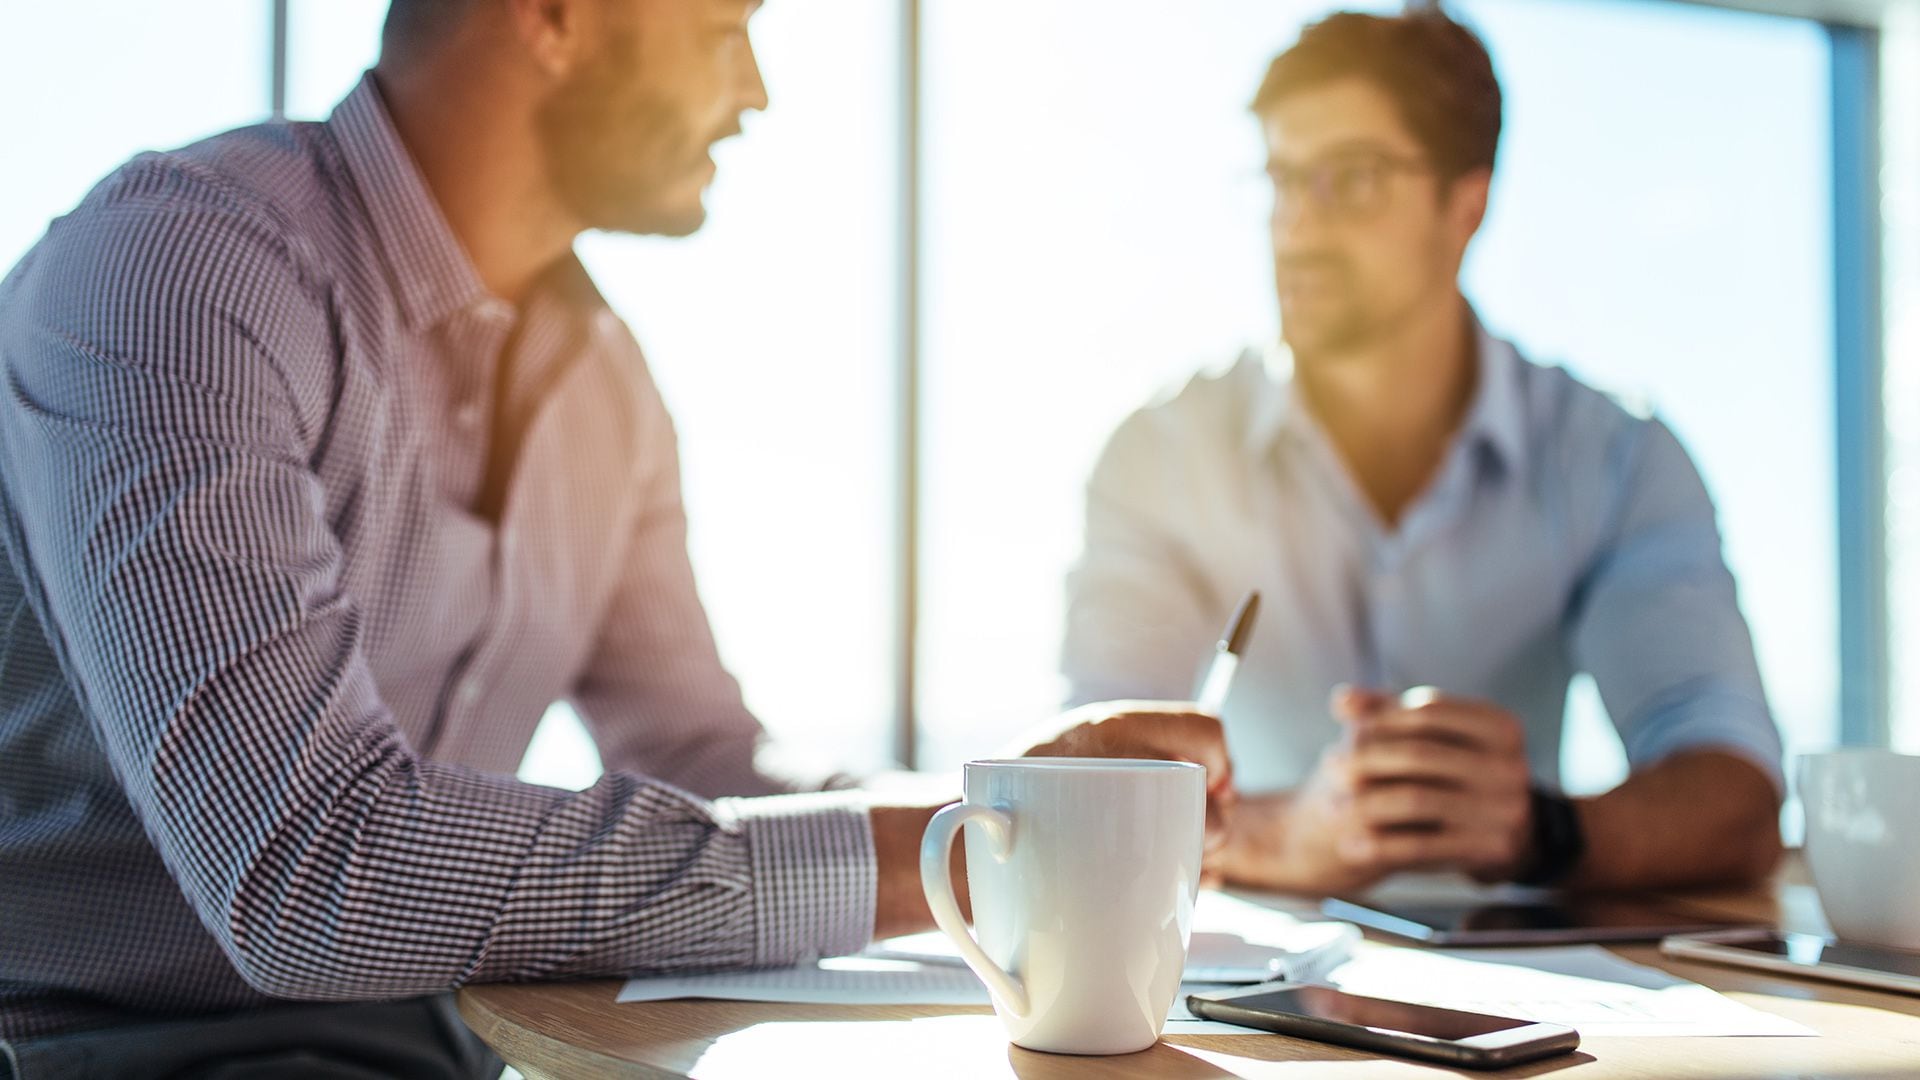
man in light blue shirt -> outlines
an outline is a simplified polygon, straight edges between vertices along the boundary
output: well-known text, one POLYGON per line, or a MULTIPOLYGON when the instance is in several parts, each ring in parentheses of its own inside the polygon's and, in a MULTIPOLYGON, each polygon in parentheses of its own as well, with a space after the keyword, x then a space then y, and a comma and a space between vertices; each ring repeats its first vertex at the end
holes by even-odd
POLYGON ((1781 751, 1706 490, 1681 444, 1661 422, 1524 357, 1481 327, 1456 284, 1462 257, 1485 212, 1500 124, 1500 92, 1485 50, 1471 33, 1435 12, 1389 17, 1334 15, 1275 61, 1253 106, 1265 129, 1275 193, 1272 240, 1285 346, 1251 353, 1133 416, 1113 437, 1089 486, 1085 554, 1071 577, 1065 666, 1076 700, 1178 696, 1192 689, 1195 658, 1248 587, 1262 590, 1266 612, 1223 713, 1242 800, 1220 870, 1241 883, 1308 891, 1350 890, 1400 869, 1452 868, 1492 879, 1598 887, 1646 887, 1757 878, 1775 863, 1781 751), (1569 680, 1591 673, 1626 748, 1633 775, 1612 793, 1571 801, 1557 794, 1560 734, 1569 680))

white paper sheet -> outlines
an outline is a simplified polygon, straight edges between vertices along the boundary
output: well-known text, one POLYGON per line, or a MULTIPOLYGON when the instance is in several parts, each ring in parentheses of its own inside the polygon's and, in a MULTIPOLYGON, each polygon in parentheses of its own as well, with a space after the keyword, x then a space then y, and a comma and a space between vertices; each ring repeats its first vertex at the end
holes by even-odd
MULTIPOLYGON (((691 998, 764 1002, 852 1005, 916 1004, 929 1005, 991 1005, 985 986, 966 967, 864 957, 826 959, 810 965, 765 971, 653 977, 628 980, 617 996, 617 1002, 639 1002, 691 998)), ((1192 992, 1221 988, 1211 984, 1190 984, 1182 987, 1170 1012, 1164 1034, 1250 1034, 1249 1029, 1195 1018, 1185 1007, 1185 996, 1192 992)))
POLYGON ((1239 981, 1232 969, 1249 966, 1263 955, 1273 977, 1297 982, 1316 981, 1350 957, 1362 939, 1358 928, 1348 923, 1329 921, 1304 921, 1292 915, 1228 894, 1209 890, 1201 892, 1195 909, 1192 941, 1186 975, 1188 981, 1239 981))
MULTIPOLYGON (((1198 899, 1184 977, 1186 981, 1223 984, 1249 984, 1279 979, 1315 981, 1349 958, 1361 935, 1351 923, 1304 920, 1221 892, 1203 891, 1198 899)), ((878 942, 862 955, 866 957, 963 966, 956 946, 944 933, 933 931, 878 942)))
MULTIPOLYGON (((1288 972, 1300 981, 1322 978, 1357 993, 1573 1026, 1587 1037, 1638 1035, 1806 1036, 1816 1034, 1801 1025, 1758 1011, 1696 984, 1625 960, 1597 946, 1496 950, 1429 951, 1373 944, 1349 948, 1351 929, 1309 922, 1224 894, 1206 892, 1196 910, 1196 960, 1247 961, 1275 946, 1321 944, 1327 949, 1318 962, 1288 972)), ((936 935, 884 942, 878 952, 781 970, 634 979, 623 987, 617 1000, 624 1002, 700 998, 792 1003, 963 1005, 989 1005, 986 989, 936 935)), ((1248 1029, 1194 1019, 1184 1006, 1185 995, 1206 987, 1191 983, 1182 990, 1170 1014, 1167 1034, 1256 1034, 1248 1029)))
POLYGON ((619 1003, 692 998, 766 1002, 859 1005, 890 1004, 984 1005, 991 1003, 984 985, 965 967, 846 956, 786 969, 638 978, 626 982, 616 999, 619 1003))
POLYGON ((1803 1025, 1754 1009, 1703 986, 1624 959, 1600 947, 1587 945, 1524 949, 1428 951, 1384 946, 1364 946, 1352 960, 1334 970, 1326 980, 1351 992, 1463 1010, 1571 1026, 1584 1037, 1649 1036, 1812 1036, 1818 1034, 1803 1025))
MULTIPOLYGON (((827 1075, 828 1070, 816 1063, 829 1062, 836 1080, 1010 1080, 1044 1065, 1029 1052, 1010 1049, 1002 1023, 993 1015, 968 1014, 881 1020, 770 1020, 719 1035, 687 1071, 695 1077, 781 1077, 827 1075)), ((1181 1049, 1167 1048, 1154 1053, 1155 1060, 1170 1062, 1178 1076, 1241 1076, 1240 1068, 1253 1063, 1227 1056, 1225 1070, 1198 1068, 1179 1069, 1181 1049)), ((1092 1075, 1103 1075, 1117 1068, 1100 1059, 1083 1059, 1082 1069, 1092 1075)), ((1414 1080, 1434 1080, 1431 1070, 1414 1080)), ((1292 1080, 1301 1080, 1297 1072, 1288 1074, 1292 1080)))

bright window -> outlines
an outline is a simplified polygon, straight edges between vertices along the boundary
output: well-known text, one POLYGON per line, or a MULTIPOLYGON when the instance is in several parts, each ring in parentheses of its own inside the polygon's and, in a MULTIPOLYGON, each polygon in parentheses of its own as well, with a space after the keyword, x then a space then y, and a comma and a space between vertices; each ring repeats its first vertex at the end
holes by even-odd
POLYGON ((1883 183, 1886 224, 1886 371, 1885 394, 1891 473, 1888 513, 1892 678, 1891 707, 1895 748, 1920 754, 1920 7, 1908 6, 1893 12, 1881 55, 1886 89, 1882 128, 1886 151, 1883 183))
POLYGON ((1259 126, 1247 110, 1269 59, 1327 6, 1305 0, 1233 0, 1173 6, 1157 0, 971 0, 928 4, 925 41, 924 428, 921 690, 922 766, 943 767, 993 751, 1011 733, 1054 712, 1065 693, 1057 672, 1067 567, 1078 552, 1085 480, 1112 429, 1158 389, 1276 333, 1259 126))
MULTIPOLYGON (((1496 61, 1507 100, 1507 125, 1490 220, 1469 260, 1467 286, 1485 319, 1538 360, 1562 362, 1594 384, 1649 399, 1691 450, 1718 505, 1727 557, 1736 577, 1773 707, 1792 751, 1830 746, 1839 733, 1829 50, 1825 30, 1814 22, 1634 0, 1464 0, 1451 8, 1482 30, 1496 61)), ((1611 787, 1625 765, 1589 684, 1574 696, 1564 770, 1570 788, 1611 787)))
POLYGON ((288 0, 288 52, 286 78, 286 116, 296 120, 325 120, 335 104, 351 90, 362 72, 373 65, 379 50, 380 31, 388 5, 386 0, 288 0))
POLYGON ((58 3, 10 3, 0 17, 0 130, 7 162, 0 188, 0 275, 40 238, 50 220, 72 208, 99 179, 140 151, 181 145, 225 129, 264 119, 270 108, 270 11, 260 0, 199 0, 189 3, 127 3, 122 0, 62 0, 58 3))
POLYGON ((680 431, 693 560, 725 661, 743 684, 748 703, 775 734, 851 768, 880 768, 892 751, 895 437, 897 86, 893 54, 898 4, 890 0, 767 4, 753 19, 753 33, 772 107, 746 120, 746 135, 719 146, 707 226, 685 241, 594 235, 579 247, 604 294, 636 332, 680 431))

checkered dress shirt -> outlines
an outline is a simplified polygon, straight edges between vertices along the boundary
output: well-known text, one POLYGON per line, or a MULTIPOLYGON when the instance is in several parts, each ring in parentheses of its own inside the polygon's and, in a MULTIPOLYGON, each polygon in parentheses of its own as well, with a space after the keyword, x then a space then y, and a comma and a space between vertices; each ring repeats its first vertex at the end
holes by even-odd
POLYGON ((767 766, 763 733, 719 662, 687 560, 674 430, 634 341, 569 257, 517 309, 488 295, 398 138, 370 75, 323 124, 265 124, 132 161, 96 187, 0 284, 0 1036, 22 1036, 253 1006, 274 999, 375 999, 422 995, 472 983, 785 962, 861 948, 872 931, 875 867, 867 815, 856 795, 808 793, 767 766), (510 777, 549 703, 573 700, 591 727, 610 772, 579 794, 520 783, 510 777), (512 431, 518 448, 498 515, 480 511, 490 440, 512 431))

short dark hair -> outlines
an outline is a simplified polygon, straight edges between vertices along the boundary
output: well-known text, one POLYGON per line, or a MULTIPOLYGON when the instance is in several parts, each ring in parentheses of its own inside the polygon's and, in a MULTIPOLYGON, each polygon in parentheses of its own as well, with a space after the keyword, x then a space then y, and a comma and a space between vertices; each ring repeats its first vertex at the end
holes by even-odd
POLYGON ((1502 125, 1502 96, 1489 54, 1479 37, 1436 7, 1388 17, 1341 11, 1306 27, 1295 43, 1272 62, 1254 100, 1252 110, 1263 115, 1281 99, 1303 90, 1348 77, 1359 77, 1381 88, 1393 101, 1401 117, 1442 175, 1451 179, 1478 168, 1493 169, 1502 125))

